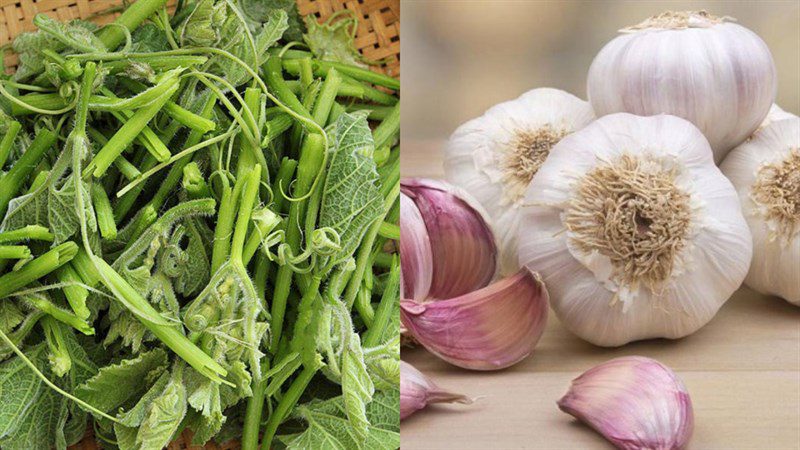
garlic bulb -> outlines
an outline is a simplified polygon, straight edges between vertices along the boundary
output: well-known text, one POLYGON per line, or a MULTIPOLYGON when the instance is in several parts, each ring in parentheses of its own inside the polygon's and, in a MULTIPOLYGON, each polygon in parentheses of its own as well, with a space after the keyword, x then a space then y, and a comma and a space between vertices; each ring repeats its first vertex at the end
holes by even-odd
POLYGON ((531 183, 525 199, 526 205, 520 227, 520 263, 541 274, 551 294, 553 309, 567 328, 587 341, 604 346, 618 346, 631 341, 656 337, 679 338, 692 333, 708 322, 746 277, 753 245, 734 188, 714 164, 708 143, 700 132, 686 120, 666 115, 643 117, 622 113, 603 117, 558 143, 531 183))
POLYGON ((496 245, 493 233, 484 218, 485 214, 479 204, 466 193, 455 187, 437 180, 408 178, 401 180, 401 191, 414 205, 407 203, 401 215, 401 237, 404 293, 413 294, 416 300, 452 298, 485 286, 492 279, 496 270, 496 245), (427 259, 427 251, 431 251, 431 258, 427 259), (424 289, 427 284, 430 275, 429 289, 424 289), (429 266, 417 267, 418 263, 429 266), (416 208, 418 215, 411 206, 416 208))
POLYGON ((512 274, 519 268, 517 254, 517 231, 519 212, 525 190, 551 149, 561 138, 583 127, 594 119, 594 114, 588 103, 566 92, 548 88, 540 88, 527 92, 517 99, 499 104, 486 111, 484 115, 460 126, 451 136, 445 150, 444 166, 447 180, 472 194, 488 212, 500 244, 500 274, 512 274))
POLYGON ((595 58, 589 71, 587 91, 590 103, 598 116, 619 112, 627 112, 642 116, 669 114, 687 119, 700 129, 709 141, 718 164, 727 152, 750 136, 766 116, 776 96, 777 84, 776 69, 769 48, 756 34, 744 27, 703 11, 666 12, 627 29, 603 48, 595 58))
POLYGON ((400 360, 400 416, 401 420, 422 409, 431 404, 440 403, 457 403, 468 404, 472 403, 472 399, 466 396, 441 389, 430 379, 410 364, 400 360))
POLYGON ((482 289, 455 298, 426 303, 409 300, 401 301, 401 322, 418 342, 433 354, 454 365, 472 370, 497 370, 511 366, 531 354, 545 327, 548 310, 548 294, 538 276, 523 268, 516 274, 496 282, 482 289))
POLYGON ((694 421, 691 399, 681 380, 667 367, 653 359, 637 356, 615 358, 589 370, 575 379, 566 395, 558 401, 558 408, 589 425, 618 448, 624 450, 678 450, 686 447, 693 431, 694 421))
POLYGON ((800 118, 794 116, 790 119, 775 121, 758 131, 752 138, 732 151, 721 165, 721 169, 737 189, 747 223, 753 238, 753 259, 745 283, 753 289, 762 293, 779 296, 796 305, 800 305, 800 118))

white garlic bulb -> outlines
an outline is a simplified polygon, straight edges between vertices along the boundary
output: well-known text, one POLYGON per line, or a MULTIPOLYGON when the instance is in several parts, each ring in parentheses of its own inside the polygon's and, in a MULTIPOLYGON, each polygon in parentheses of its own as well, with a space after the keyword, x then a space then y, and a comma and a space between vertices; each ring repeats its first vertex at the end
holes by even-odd
POLYGON ((627 29, 603 48, 595 58, 589 71, 587 87, 589 100, 598 117, 611 113, 626 112, 644 116, 660 114, 670 114, 689 120, 704 133, 714 152, 715 160, 718 164, 728 151, 748 138, 765 118, 775 98, 777 87, 777 75, 772 56, 767 46, 756 34, 744 27, 702 11, 686 12, 666 12, 627 29))
POLYGON ((596 345, 615 346, 642 339, 659 337, 678 338, 690 334, 708 322, 744 279, 750 263, 753 244, 734 189, 714 163, 709 145, 697 128, 683 119, 666 115, 643 117, 622 113, 604 116, 558 143, 528 187, 520 229, 520 263, 541 274, 550 291, 553 309, 568 329, 596 345))
POLYGON ((733 150, 723 162, 721 169, 737 189, 744 213, 753 237, 753 259, 745 283, 753 289, 762 293, 779 296, 796 305, 800 305, 800 118, 793 116, 789 119, 774 121, 757 132, 752 138, 733 150))
POLYGON ((565 136, 582 128, 594 119, 594 115, 588 103, 566 92, 549 88, 540 88, 527 92, 517 99, 499 104, 489 109, 481 116, 462 125, 452 134, 446 147, 444 167, 447 180, 465 190, 478 200, 487 211, 500 244, 500 274, 509 276, 519 268, 517 260, 517 231, 519 219, 519 210, 526 188, 548 154, 552 146, 565 136))

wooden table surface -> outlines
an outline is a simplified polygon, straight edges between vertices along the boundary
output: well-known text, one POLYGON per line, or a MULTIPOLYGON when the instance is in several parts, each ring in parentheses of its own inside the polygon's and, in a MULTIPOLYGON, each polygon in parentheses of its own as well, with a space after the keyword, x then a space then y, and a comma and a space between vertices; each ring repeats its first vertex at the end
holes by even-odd
MULTIPOLYGON (((401 423, 401 441, 403 450, 428 449, 612 449, 611 445, 590 429, 557 409, 556 402, 566 391, 571 380, 594 365, 618 356, 641 355, 654 358, 671 367, 684 381, 694 402, 695 430, 689 449, 694 450, 719 449, 800 450, 800 309, 780 299, 760 295, 742 287, 722 308, 711 322, 693 335, 677 341, 653 340, 634 343, 615 349, 600 348, 587 343, 568 332, 551 312, 546 330, 533 355, 524 361, 504 371, 485 373, 462 370, 437 359, 421 348, 403 349, 402 358, 433 378, 441 387, 480 398, 474 405, 438 405, 419 412, 401 423)), ((440 142, 403 142, 402 176, 441 176, 440 142)))

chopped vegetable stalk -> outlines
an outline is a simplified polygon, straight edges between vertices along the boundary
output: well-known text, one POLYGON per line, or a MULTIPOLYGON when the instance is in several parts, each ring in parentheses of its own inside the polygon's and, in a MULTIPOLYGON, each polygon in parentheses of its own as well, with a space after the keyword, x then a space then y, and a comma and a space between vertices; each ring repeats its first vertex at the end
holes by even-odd
MULTIPOLYGON (((324 138, 317 134, 309 134, 306 138, 300 153, 301 157, 298 166, 296 179, 293 192, 296 197, 302 197, 307 195, 312 187, 314 180, 324 159, 324 138)), ((270 349, 274 354, 277 349, 282 333, 285 310, 292 277, 292 271, 290 265, 282 265, 278 271, 275 283, 275 289, 271 306, 271 317, 272 341, 270 349)), ((301 201, 296 201, 291 204, 286 231, 285 242, 294 254, 298 254, 300 249, 300 229, 305 203, 301 201)))
POLYGON ((380 226, 379 231, 379 235, 385 238, 389 239, 400 240, 400 231, 399 226, 392 223, 386 222, 384 221, 380 226))
POLYGON ((54 271, 71 260, 77 252, 78 246, 73 242, 65 242, 42 255, 28 262, 16 272, 10 272, 0 276, 0 298, 6 297, 33 282, 54 271))
POLYGON ((328 72, 313 110, 312 113, 314 120, 322 127, 326 126, 330 112, 341 83, 341 78, 335 69, 328 72))
POLYGON ((28 247, 23 245, 0 245, 0 259, 27 259, 31 257, 31 253, 28 247))
POLYGON ((381 123, 373 132, 376 149, 388 145, 392 145, 395 137, 399 132, 400 124, 400 107, 398 103, 392 109, 385 119, 381 123))
POLYGON ((168 322, 134 289, 109 265, 101 257, 91 256, 92 261, 100 274, 102 283, 114 293, 116 299, 122 302, 156 337, 197 371, 212 380, 221 383, 225 381, 221 378, 227 376, 227 370, 193 344, 178 330, 174 324, 168 322))
MULTIPOLYGON (((400 84, 397 79, 366 69, 347 64, 329 61, 315 60, 313 63, 315 76, 326 76, 331 69, 335 69, 348 76, 357 80, 389 88, 396 91, 400 89, 400 84)), ((287 71, 291 71, 298 67, 299 58, 308 57, 309 53, 297 51, 291 51, 286 53, 283 58, 283 63, 284 67, 287 71)))
POLYGON ((88 297, 88 290, 82 286, 84 282, 72 265, 74 261, 64 265, 56 272, 59 282, 63 283, 68 285, 62 288, 68 303, 75 314, 81 319, 85 320, 90 316, 90 312, 86 305, 86 301, 88 297))
POLYGON ((84 170, 84 176, 90 174, 97 178, 101 177, 111 165, 116 157, 118 157, 127 146, 134 140, 147 124, 160 110, 178 88, 178 81, 177 76, 164 81, 164 83, 169 84, 169 88, 161 98, 138 110, 127 121, 109 140, 97 153, 92 161, 84 170))
POLYGON ((3 168, 10 154, 17 136, 22 127, 20 123, 12 120, 7 127, 6 133, 0 141, 0 169, 3 168))
POLYGON ((109 200, 104 189, 100 185, 96 183, 92 185, 91 193, 98 224, 102 237, 108 239, 114 239, 117 235, 117 228, 114 220, 113 211, 109 200))
POLYGON ((85 335, 95 335, 95 330, 82 319, 71 313, 55 305, 46 297, 40 293, 24 294, 23 298, 34 307, 44 313, 48 316, 73 328, 85 335))
POLYGON ((394 255, 388 281, 377 309, 371 325, 364 336, 362 344, 366 347, 374 347, 378 345, 386 329, 392 314, 394 313, 393 308, 399 301, 400 265, 397 256, 394 255))
POLYGON ((32 240, 39 240, 41 241, 52 242, 53 236, 46 227, 39 225, 28 225, 23 228, 4 232, 0 232, 0 243, 17 242, 32 240))
POLYGON ((132 63, 146 64, 151 69, 156 72, 166 71, 181 68, 187 68, 195 66, 200 66, 207 62, 208 58, 203 56, 198 56, 187 55, 183 56, 147 56, 131 57, 124 60, 108 61, 103 65, 112 74, 116 74, 129 69, 132 63))
POLYGON ((123 29, 133 31, 142 23, 155 12, 166 4, 166 0, 139 0, 130 5, 114 22, 117 26, 108 26, 103 28, 98 32, 98 36, 101 41, 109 51, 115 50, 125 39, 125 33, 123 29))
MULTIPOLYGON (((282 76, 282 68, 280 58, 272 57, 267 61, 265 69, 266 81, 272 87, 275 94, 284 104, 302 117, 314 120, 307 109, 290 90, 282 76)), ((302 123, 307 127, 305 122, 302 123)))
POLYGON ((0 178, 0 215, 4 214, 8 207, 9 201, 17 194, 28 177, 41 160, 46 152, 50 149, 57 139, 57 135, 46 129, 41 129, 31 145, 7 173, 0 178))
POLYGON ((183 188, 191 199, 208 198, 212 195, 205 180, 196 162, 191 162, 183 168, 182 186, 183 188))
MULTIPOLYGON (((169 194, 172 190, 179 182, 182 176, 183 168, 192 161, 192 157, 185 157, 178 160, 174 163, 166 177, 159 186, 158 190, 149 203, 152 206, 157 209, 161 207, 169 194)), ((187 138, 184 144, 186 149, 191 148, 199 144, 205 132, 194 129, 187 138)), ((204 120, 208 120, 211 115, 216 102, 213 96, 208 96, 199 117, 204 120)))

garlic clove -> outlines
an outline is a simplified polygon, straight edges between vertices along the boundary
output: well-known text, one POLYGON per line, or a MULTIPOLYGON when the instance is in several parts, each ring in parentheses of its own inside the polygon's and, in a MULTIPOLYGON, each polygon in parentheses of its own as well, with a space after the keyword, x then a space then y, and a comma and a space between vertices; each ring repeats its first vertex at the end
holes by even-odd
POLYGON ((559 408, 593 428, 618 448, 625 450, 677 450, 685 448, 691 436, 694 425, 693 408, 688 392, 679 378, 667 367, 655 360, 639 356, 629 356, 610 360, 591 369, 574 379, 567 394, 557 402, 559 408))
POLYGON ((429 405, 437 403, 453 403, 469 404, 474 401, 466 396, 444 390, 439 387, 428 377, 423 374, 410 364, 404 361, 400 361, 400 416, 401 420, 424 408, 429 405))
POLYGON ((481 116, 463 124, 451 135, 445 149, 444 170, 448 181, 470 193, 487 211, 499 243, 499 271, 502 276, 513 274, 519 269, 517 254, 517 241, 519 218, 519 210, 523 203, 525 190, 554 145, 565 136, 584 127, 594 119, 594 113, 589 103, 567 92, 550 88, 536 88, 513 100, 501 103, 489 109, 481 116))
POLYGON ((401 192, 400 197, 400 216, 401 238, 400 245, 401 267, 401 298, 410 298, 422 300, 427 298, 431 287, 433 268, 432 251, 425 223, 418 208, 408 196, 401 192))
POLYGON ((401 183, 401 191, 409 197, 418 209, 426 227, 432 255, 432 278, 428 297, 439 299, 456 297, 486 286, 495 274, 497 262, 497 248, 492 231, 484 218, 483 210, 468 194, 453 186, 441 181, 426 179, 403 179, 401 183))
POLYGON ((410 300, 401 300, 401 321, 418 342, 435 355, 456 366, 474 370, 497 370, 511 366, 531 354, 544 330, 548 312, 548 296, 546 288, 537 275, 523 268, 514 275, 495 282, 484 288, 459 297, 427 303, 410 300))

